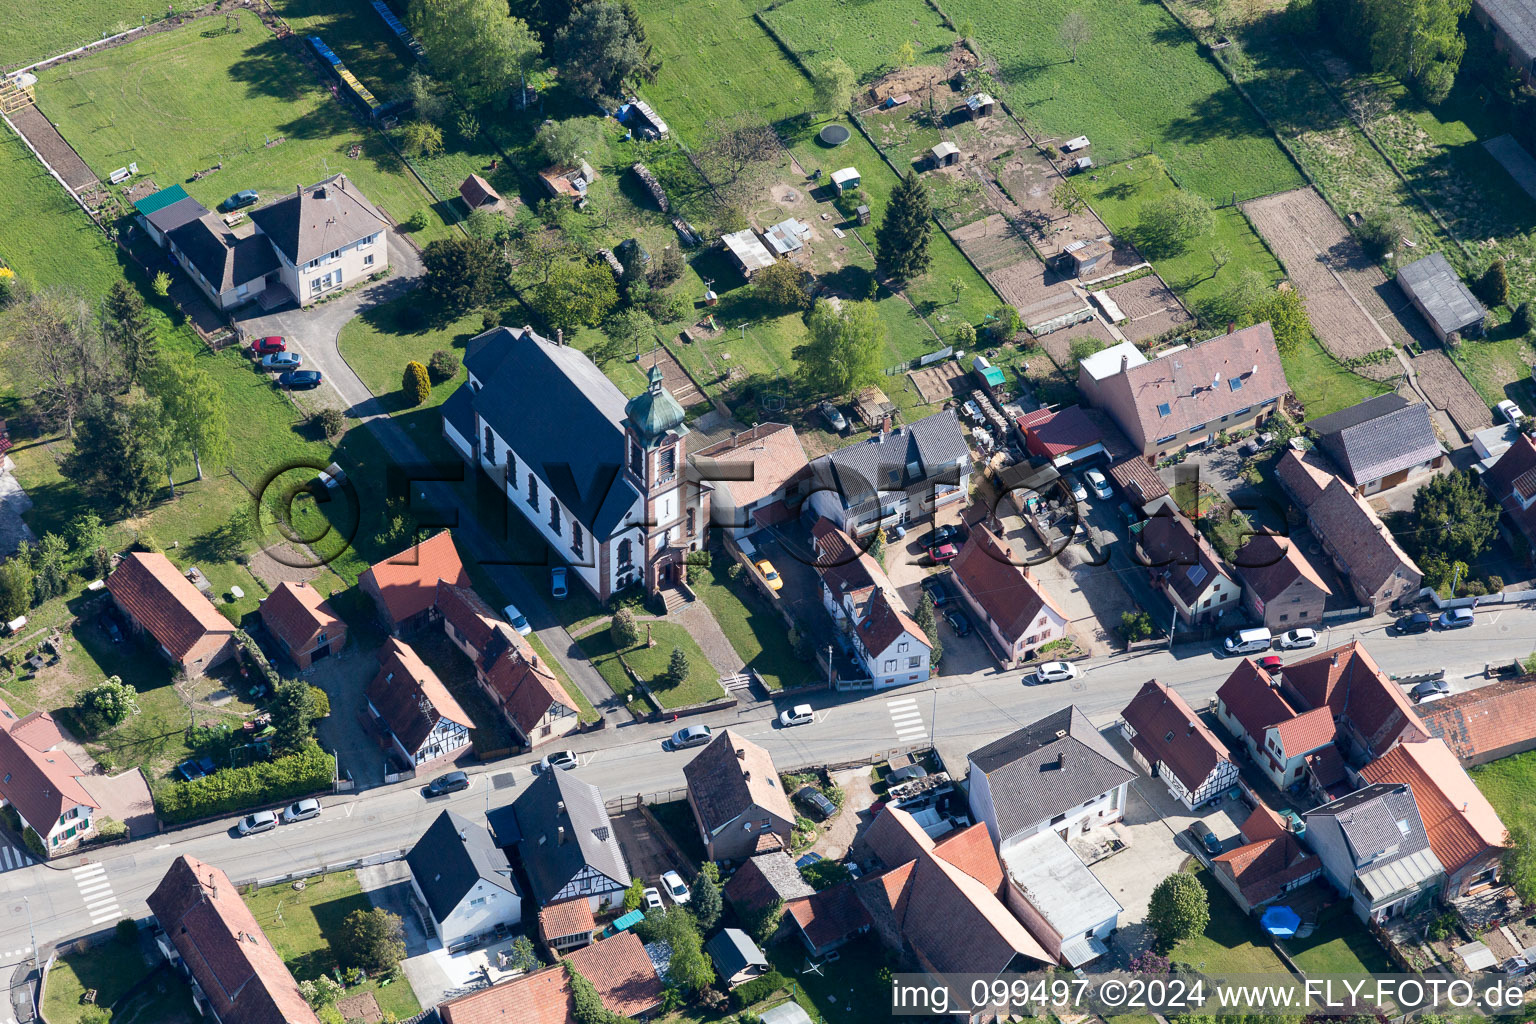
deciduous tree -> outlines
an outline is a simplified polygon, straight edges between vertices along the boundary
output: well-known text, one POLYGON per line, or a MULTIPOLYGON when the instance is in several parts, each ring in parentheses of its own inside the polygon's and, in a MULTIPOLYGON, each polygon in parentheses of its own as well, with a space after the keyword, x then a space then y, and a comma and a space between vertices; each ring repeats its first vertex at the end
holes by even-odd
POLYGON ((33 592, 33 572, 25 550, 12 556, 0 566, 0 616, 6 621, 11 621, 24 614, 32 606, 33 592))
POLYGON ((882 222, 876 232, 876 260, 882 271, 899 282, 904 282, 926 273, 931 261, 929 243, 932 230, 932 211, 926 187, 914 172, 909 172, 891 193, 882 222))
POLYGON ((136 689, 116 676, 112 676, 81 693, 77 699, 76 719, 92 736, 97 735, 123 722, 131 715, 139 712, 136 689))
POLYGON ((1184 251, 1195 238, 1208 234, 1214 226, 1214 214, 1208 202, 1194 194, 1178 188, 1144 205, 1139 219, 1137 245, 1153 254, 1168 255, 1184 251))
POLYGON ((204 478, 202 459, 206 458, 216 464, 224 463, 231 452, 223 390, 207 371, 200 367, 190 353, 180 350, 168 351, 158 356, 149 371, 145 386, 162 404, 176 447, 189 453, 193 461, 198 481, 204 478))
POLYGON ((1079 49, 1090 41, 1092 32, 1089 23, 1081 11, 1074 8, 1067 13, 1062 22, 1058 32, 1058 37, 1062 45, 1069 53, 1073 63, 1077 62, 1079 49))
POLYGON ((825 300, 818 300, 812 310, 809 320, 810 343, 796 349, 794 354, 808 382, 822 395, 838 397, 851 397, 864 387, 878 380, 880 375, 880 358, 886 342, 886 329, 873 302, 844 302, 840 311, 825 300))
POLYGON ((601 123, 596 117, 575 117, 546 123, 539 128, 535 136, 535 141, 545 162, 558 168, 574 168, 596 145, 600 137, 601 123))
POLYGON ((789 260, 780 260, 754 274, 752 282, 753 293, 764 302, 775 309, 788 310, 804 309, 809 302, 809 296, 804 285, 805 271, 797 264, 789 260))
POLYGON ((848 109, 851 104, 857 81, 855 74, 848 64, 840 58, 834 57, 816 67, 813 73, 813 101, 817 110, 828 113, 839 113, 848 109))
POLYGON ((76 419, 89 399, 101 393, 107 377, 96 323, 90 306, 79 293, 65 289, 50 288, 29 293, 11 315, 13 336, 19 350, 30 353, 38 401, 46 414, 64 426, 66 436, 73 436, 76 419))
POLYGON ((408 20, 411 30, 425 49, 433 67, 446 76, 460 97, 472 105, 499 99, 519 84, 541 54, 541 44, 523 19, 510 15, 506 0, 410 0, 408 20))
POLYGON ((301 680, 285 680, 277 686, 269 707, 272 725, 276 731, 273 739, 275 747, 284 752, 300 750, 313 736, 314 722, 329 713, 329 700, 325 693, 301 680))
POLYGON ((1280 289, 1268 289, 1257 303, 1249 307, 1245 315, 1237 318, 1245 325, 1269 322, 1273 331, 1277 348, 1281 355, 1290 355, 1298 351, 1313 338, 1313 334, 1309 317, 1300 293, 1294 288, 1280 289))
POLYGON ((410 155, 429 158, 441 154, 444 148, 442 133, 438 126, 425 120, 414 120, 405 124, 401 130, 403 146, 410 155))
POLYGON ((399 916, 384 909, 375 907, 367 910, 362 909, 354 910, 343 920, 337 953, 344 965, 361 968, 372 974, 392 972, 405 957, 403 922, 399 916))
POLYGON ((575 329, 581 326, 598 324, 618 302, 618 295, 611 271, 605 263, 582 258, 557 261, 549 268, 546 280, 533 289, 533 305, 551 328, 575 329))
POLYGON ((1387 71, 1411 85, 1427 103, 1441 102, 1449 93, 1467 46, 1460 29, 1460 20, 1470 10, 1471 0, 1355 0, 1364 7, 1371 27, 1370 48, 1374 68, 1387 71))
POLYGON ((610 624, 610 636, 616 648, 620 650, 624 650, 634 646, 639 642, 639 630, 633 614, 628 608, 621 608, 613 614, 610 624))
POLYGON ((1151 895, 1146 920, 1164 948, 1201 933, 1209 922, 1210 914, 1208 893, 1192 874, 1177 872, 1158 882, 1151 895))

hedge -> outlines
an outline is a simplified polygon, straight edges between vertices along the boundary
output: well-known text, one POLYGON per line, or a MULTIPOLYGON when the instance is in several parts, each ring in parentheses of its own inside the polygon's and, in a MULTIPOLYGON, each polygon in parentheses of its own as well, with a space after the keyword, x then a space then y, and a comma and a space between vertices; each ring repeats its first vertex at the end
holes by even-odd
POLYGON ((732 993, 739 1007, 743 1008, 751 1006, 788 987, 788 980, 778 970, 772 970, 738 986, 732 993))
POLYGON ((174 824, 241 810, 254 806, 307 795, 331 786, 335 770, 335 760, 316 744, 310 743, 294 754, 240 768, 225 768, 193 781, 168 783, 155 790, 154 797, 158 817, 165 823, 174 824))

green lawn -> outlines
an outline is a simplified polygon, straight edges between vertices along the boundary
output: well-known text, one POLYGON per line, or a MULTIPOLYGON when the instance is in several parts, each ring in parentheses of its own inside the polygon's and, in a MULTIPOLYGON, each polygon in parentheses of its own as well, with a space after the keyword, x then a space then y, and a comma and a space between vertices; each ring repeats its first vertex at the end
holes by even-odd
POLYGON ((1388 386, 1361 376, 1347 369, 1314 340, 1309 340, 1305 345, 1282 357, 1282 365, 1293 393, 1305 408, 1308 418, 1329 414, 1389 390, 1388 386))
POLYGON ((1316 924, 1316 930, 1305 939, 1297 938, 1285 940, 1286 948, 1301 969, 1309 975, 1342 975, 1360 977, 1369 974, 1384 974, 1395 970, 1380 945, 1354 914, 1349 901, 1342 900, 1322 911, 1316 924))
MULTIPOLYGON (((309 878, 302 891, 295 891, 290 884, 263 888, 243 897, 261 929, 297 980, 311 980, 336 968, 337 961, 331 945, 338 936, 343 921, 352 911, 371 909, 354 872, 348 871, 309 878)), ((409 985, 400 975, 385 985, 373 980, 348 989, 348 995, 372 990, 381 1009, 401 1020, 414 1015, 421 1009, 409 985)))
MULTIPOLYGON (((435 351, 446 350, 462 361, 468 340, 482 331, 482 314, 475 312, 440 325, 429 323, 423 315, 423 296, 408 294, 390 303, 367 310, 344 326, 338 337, 338 345, 343 356, 371 391, 384 400, 386 407, 395 413, 405 409, 402 380, 406 362, 414 360, 426 365, 435 351)), ((461 366, 454 378, 443 381, 434 380, 431 394, 423 407, 435 409, 468 377, 461 366)))
POLYGON ((1140 0, 1105 0, 1088 6, 1065 0, 946 0, 945 9, 957 23, 972 22, 980 50, 998 61, 1005 100, 1033 131, 1062 140, 1078 135, 1090 136, 1094 163, 1102 166, 1155 151, 1165 159, 1180 183, 1212 201, 1228 202, 1235 191, 1239 200, 1299 186, 1304 182, 1252 109, 1202 54, 1197 45, 1161 5, 1140 0), (1073 64, 1056 31, 1068 11, 1079 11, 1088 22, 1092 34, 1073 64))
MULTIPOLYGON (((1247 270, 1253 270, 1275 284, 1283 277, 1283 270, 1237 208, 1216 209, 1211 234, 1193 240, 1180 252, 1151 260, 1156 270, 1192 311, 1203 312, 1237 284, 1247 270), (1215 246, 1224 246, 1231 259, 1219 269, 1209 255, 1215 246)), ((1145 158, 1098 168, 1098 180, 1079 183, 1094 210, 1115 234, 1136 241, 1144 208, 1177 188, 1159 159, 1145 158)), ((1206 321, 1220 320, 1220 314, 1206 313, 1206 321)))
POLYGON ((91 296, 104 295, 121 273, 113 247, 27 149, 26 144, 6 126, 0 128, 0 259, 21 277, 35 283, 72 283, 91 296))
POLYGON ((1530 411, 1533 407, 1531 367, 1536 363, 1536 346, 1525 338, 1509 337, 1504 330, 1496 330, 1489 339, 1468 339, 1458 349, 1447 352, 1490 407, 1506 399, 1512 399, 1530 411))
POLYGON ((721 556, 710 569, 708 577, 693 586, 747 667, 757 672, 769 688, 775 691, 802 683, 815 676, 815 666, 795 658, 784 621, 752 583, 742 576, 732 581, 727 571, 728 566, 736 563, 721 556))
POLYGON ((850 65, 859 81, 864 83, 894 70, 899 64, 899 49, 905 43, 913 44, 917 64, 944 64, 957 36, 943 25, 940 15, 921 0, 880 0, 879 4, 864 0, 793 0, 766 8, 761 16, 805 65, 813 69, 834 56, 850 65))
POLYGON ((12 0, 6 6, 4 17, 0 19, 0 66, 23 64, 53 56, 139 25, 146 19, 153 21, 164 17, 167 5, 161 0, 125 0, 109 3, 98 0, 12 0))
POLYGON ((1286 974, 1286 968, 1269 946, 1255 924, 1245 915, 1237 911, 1230 898, 1210 877, 1206 870, 1201 869, 1194 873, 1207 891, 1211 909, 1210 921, 1203 935, 1180 942, 1169 955, 1172 961, 1188 964, 1203 973, 1214 975, 1262 974, 1286 974))
POLYGON ((636 4, 660 68, 656 80, 642 89, 642 95, 656 107, 669 126, 691 144, 698 144, 706 121, 748 108, 775 122, 802 114, 812 107, 810 84, 751 16, 759 5, 751 0, 712 0, 705 6, 694 0, 641 0, 636 4))
POLYGON ((43 1003, 43 1014, 51 1024, 77 1024, 85 1008, 80 999, 87 989, 96 989, 96 1006, 110 1008, 134 986, 153 974, 153 979, 127 1003, 115 1009, 114 1018, 123 1022, 138 1021, 156 1024, 192 1024, 200 1019, 192 1002, 191 990, 185 981, 157 959, 154 967, 147 962, 138 944, 125 945, 112 938, 82 952, 73 952, 57 959, 49 971, 43 1003))
POLYGON ((302 38, 318 34, 327 45, 379 100, 386 102, 403 97, 406 92, 406 78, 414 59, 367 0, 272 0, 271 7, 302 38))
POLYGON ((595 629, 578 638, 578 642, 594 666, 615 692, 628 701, 638 701, 642 709, 650 707, 639 697, 637 688, 620 663, 619 656, 648 683, 654 696, 666 708, 681 707, 723 696, 717 674, 691 635, 682 626, 666 621, 643 621, 639 623, 641 638, 639 645, 622 651, 616 649, 607 626, 595 629), (688 678, 676 686, 666 686, 660 680, 666 671, 674 648, 682 649, 688 657, 690 670, 688 678), (656 645, 647 649, 645 640, 648 625, 656 645))
POLYGON ((1508 826, 1522 825, 1528 828, 1536 827, 1536 752, 1526 752, 1472 768, 1470 772, 1478 786, 1508 826))
MULTIPOLYGON (((131 161, 163 187, 178 182, 210 208, 236 190, 252 188, 269 198, 344 171, 371 200, 401 222, 432 203, 380 135, 365 128, 292 53, 299 40, 280 41, 248 15, 240 33, 223 33, 223 18, 217 16, 43 71, 37 87, 38 104, 99 176, 131 161), (192 174, 221 163, 223 169, 193 183, 192 174), (358 159, 347 157, 352 145, 362 147, 358 159)), ((435 214, 419 237, 424 242, 448 233, 441 217, 435 214)))

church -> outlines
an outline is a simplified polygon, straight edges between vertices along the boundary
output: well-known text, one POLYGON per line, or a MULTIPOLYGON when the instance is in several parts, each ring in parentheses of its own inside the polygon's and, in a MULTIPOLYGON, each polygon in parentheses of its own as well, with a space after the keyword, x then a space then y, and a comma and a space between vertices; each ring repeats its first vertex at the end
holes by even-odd
POLYGON ((647 390, 629 400, 585 354, 560 342, 547 340, 526 326, 520 329, 496 328, 469 340, 464 361, 469 378, 442 406, 443 434, 466 462, 479 466, 571 571, 602 602, 629 586, 640 585, 651 595, 670 589, 683 580, 686 554, 707 547, 709 485, 689 482, 686 470, 689 433, 683 409, 663 385, 660 369, 650 370, 647 390))

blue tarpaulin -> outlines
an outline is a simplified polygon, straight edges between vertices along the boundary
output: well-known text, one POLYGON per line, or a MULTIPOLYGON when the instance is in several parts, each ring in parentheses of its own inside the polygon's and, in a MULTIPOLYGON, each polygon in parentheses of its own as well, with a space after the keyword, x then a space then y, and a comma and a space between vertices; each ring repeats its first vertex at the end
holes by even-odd
POLYGON ((1295 935, 1301 923, 1299 915, 1288 906, 1278 906, 1267 909, 1261 919, 1262 926, 1272 935, 1280 937, 1289 937, 1295 935))

